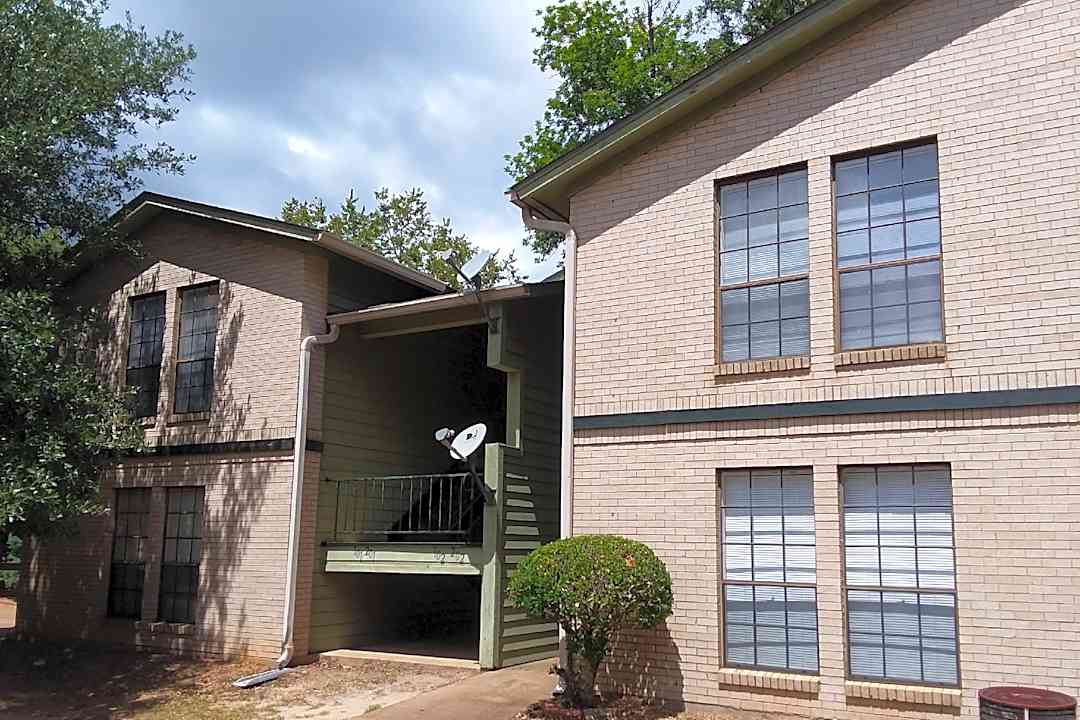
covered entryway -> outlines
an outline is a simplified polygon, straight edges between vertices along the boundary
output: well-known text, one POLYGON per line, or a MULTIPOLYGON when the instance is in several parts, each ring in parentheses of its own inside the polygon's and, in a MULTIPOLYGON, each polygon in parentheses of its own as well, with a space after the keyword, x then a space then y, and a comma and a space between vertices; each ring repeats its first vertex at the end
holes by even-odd
POLYGON ((340 340, 327 347, 317 528, 318 549, 311 601, 311 652, 345 649, 470 660, 488 669, 554 655, 557 647, 556 626, 529 618, 506 603, 505 584, 510 569, 530 550, 558 536, 559 449, 561 342, 561 283, 488 290, 482 306, 474 295, 450 295, 367 309, 332 318, 341 328, 340 340), (433 439, 436 428, 461 428, 479 422, 488 426, 487 442, 475 455, 478 478, 433 439))

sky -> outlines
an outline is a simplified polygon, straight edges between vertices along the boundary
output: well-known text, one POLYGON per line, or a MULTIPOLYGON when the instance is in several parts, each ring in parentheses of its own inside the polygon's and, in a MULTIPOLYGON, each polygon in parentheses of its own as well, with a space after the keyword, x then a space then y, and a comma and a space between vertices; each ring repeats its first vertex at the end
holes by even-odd
POLYGON ((182 176, 149 176, 145 189, 268 216, 277 216, 285 199, 322 197, 333 210, 351 188, 370 206, 373 190, 385 186, 394 191, 422 187, 436 218, 450 217, 453 227, 481 247, 515 253, 522 273, 536 280, 555 270, 557 256, 539 263, 520 242, 525 233, 519 213, 503 195, 511 181, 504 171, 504 158, 543 113, 544 103, 558 81, 532 64, 536 10, 547 3, 537 0, 112 0, 111 19, 121 19, 125 11, 154 34, 168 28, 182 33, 199 55, 192 65, 194 98, 183 105, 177 121, 142 133, 143 141, 163 140, 197 157, 182 176))

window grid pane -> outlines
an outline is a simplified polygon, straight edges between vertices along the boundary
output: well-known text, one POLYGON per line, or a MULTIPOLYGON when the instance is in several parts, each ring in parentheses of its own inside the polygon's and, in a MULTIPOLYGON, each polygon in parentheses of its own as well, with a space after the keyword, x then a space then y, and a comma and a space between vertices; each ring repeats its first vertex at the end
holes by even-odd
POLYGON ((145 544, 149 531, 149 490, 145 488, 124 488, 115 490, 114 524, 108 600, 108 614, 113 617, 119 617, 140 619, 145 569, 145 544))
POLYGON ((177 413, 199 412, 209 409, 213 385, 215 351, 219 300, 218 285, 215 283, 181 290, 181 311, 177 359, 174 408, 177 413))
POLYGON ((799 169, 721 185, 717 193, 720 212, 721 358, 725 362, 809 354, 808 284, 779 283, 726 290, 722 288, 776 278, 804 275, 808 272, 808 198, 806 169, 799 169), (765 308, 763 297, 756 304, 749 294, 774 296, 778 293, 801 291, 806 312, 778 317, 775 298, 766 316, 756 316, 752 310, 765 308))
POLYGON ((166 520, 162 561, 159 619, 166 622, 195 623, 195 617, 202 538, 204 488, 200 487, 175 487, 167 489, 166 504, 166 520))
POLYGON ((806 672, 818 672, 815 549, 812 477, 811 469, 784 469, 721 471, 722 512, 721 531, 724 591, 724 652, 727 665, 784 669, 806 672))
POLYGON ((165 317, 165 293, 156 294, 132 298, 129 305, 130 320, 125 383, 128 387, 136 388, 133 411, 136 417, 149 417, 156 414, 159 394, 160 374, 165 317))
POLYGON ((876 153, 834 163, 836 198, 836 266, 841 269, 840 300, 841 307, 854 305, 844 296, 853 291, 843 282, 850 268, 871 269, 875 275, 887 269, 872 269, 883 263, 902 262, 901 267, 888 267, 897 277, 896 290, 906 290, 908 298, 892 302, 880 301, 876 296, 871 306, 841 311, 839 330, 841 350, 935 342, 943 339, 941 294, 940 231, 936 143, 876 153), (934 296, 916 300, 911 291, 914 284, 922 283, 926 288, 932 279, 934 296), (915 262, 923 263, 925 272, 916 271, 915 262))
POLYGON ((958 683, 954 552, 952 528, 951 484, 948 465, 892 465, 842 468, 841 478, 844 494, 843 522, 850 675, 864 677, 954 685, 958 683))

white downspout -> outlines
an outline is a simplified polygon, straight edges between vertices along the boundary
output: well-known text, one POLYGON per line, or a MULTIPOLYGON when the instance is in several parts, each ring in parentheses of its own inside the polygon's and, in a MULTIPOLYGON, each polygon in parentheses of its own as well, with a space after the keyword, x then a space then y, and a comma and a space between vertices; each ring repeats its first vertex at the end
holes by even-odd
POLYGON ((276 663, 279 669, 287 667, 293 659, 294 649, 293 635, 296 601, 296 579, 298 567, 300 526, 303 492, 304 469, 307 435, 307 417, 311 351, 314 346, 332 343, 338 339, 340 331, 339 325, 330 324, 328 334, 305 336, 300 344, 295 427, 289 534, 288 541, 288 562, 286 580, 286 601, 283 619, 282 652, 276 663))
MULTIPOLYGON (((560 534, 563 539, 573 535, 573 415, 575 368, 574 340, 575 334, 576 276, 576 236, 570 224, 537 218, 527 208, 521 207, 523 223, 530 229, 564 234, 564 299, 561 422, 560 534)), ((560 627, 560 667, 567 668, 565 634, 560 627)), ((561 675, 555 689, 556 695, 564 692, 561 675)))

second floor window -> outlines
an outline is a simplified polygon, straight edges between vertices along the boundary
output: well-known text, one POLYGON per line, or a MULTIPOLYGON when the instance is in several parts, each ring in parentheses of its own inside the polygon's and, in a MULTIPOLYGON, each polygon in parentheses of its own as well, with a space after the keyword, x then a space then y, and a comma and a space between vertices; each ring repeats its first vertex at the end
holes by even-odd
POLYGON ((217 282, 183 289, 180 294, 181 317, 179 326, 174 409, 177 414, 209 410, 213 386, 216 337, 218 318, 219 294, 217 282))
POLYGON ((786 356, 808 355, 809 351, 808 232, 807 174, 805 169, 796 169, 721 184, 718 188, 719 208, 721 362, 730 362, 786 356))
POLYGON ((128 387, 137 389, 134 401, 134 414, 138 417, 156 416, 159 394, 165 314, 165 293, 157 293, 130 299, 130 320, 125 382, 128 387))
POLYGON ((836 242, 836 263, 839 281, 839 349, 844 350, 943 341, 940 232, 937 148, 932 142, 840 160, 834 163, 836 242))

